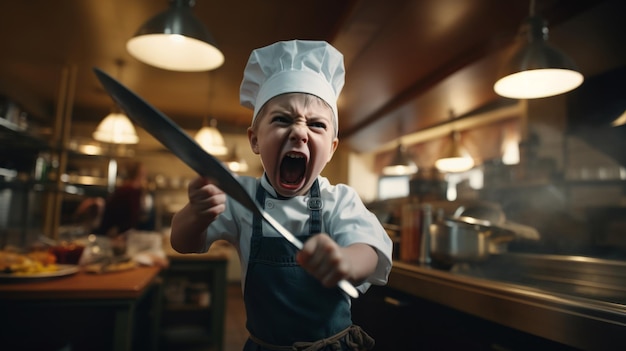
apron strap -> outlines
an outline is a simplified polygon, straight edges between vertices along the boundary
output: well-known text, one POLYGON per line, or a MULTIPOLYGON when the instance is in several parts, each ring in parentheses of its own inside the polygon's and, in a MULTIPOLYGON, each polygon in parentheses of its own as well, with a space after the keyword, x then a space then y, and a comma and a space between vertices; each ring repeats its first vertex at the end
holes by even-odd
POLYGON ((310 193, 310 197, 307 204, 310 211, 310 227, 309 234, 313 235, 317 234, 321 232, 321 210, 323 206, 323 203, 320 196, 320 191, 318 179, 316 179, 311 188, 310 193))
MULTIPOLYGON (((262 217, 256 214, 253 217, 253 230, 252 234, 250 252, 249 257, 257 257, 258 252, 260 248, 260 239, 262 236, 262 217)), ((265 203, 266 193, 262 186, 258 184, 255 198, 258 204, 264 209, 265 207, 265 203)))

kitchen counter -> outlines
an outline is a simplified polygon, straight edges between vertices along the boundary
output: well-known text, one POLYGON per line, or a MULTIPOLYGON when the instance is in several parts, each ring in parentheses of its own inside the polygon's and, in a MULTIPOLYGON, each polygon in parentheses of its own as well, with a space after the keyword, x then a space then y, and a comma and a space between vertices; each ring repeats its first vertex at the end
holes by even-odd
POLYGON ((142 267, 144 266, 124 271, 104 274, 96 274, 79 271, 78 273, 64 277, 41 279, 25 279, 0 284, 0 299, 5 301, 10 300, 93 300, 97 299, 122 300, 132 300, 140 298, 155 279, 161 269, 160 267, 142 267))
POLYGON ((61 349, 68 346, 75 350, 111 350, 156 349, 156 338, 160 309, 160 285, 158 277, 161 267, 138 267, 130 270, 103 274, 94 274, 82 272, 62 277, 1 282, 0 287, 0 314, 0 338, 7 349, 61 349))
POLYGON ((184 261, 205 261, 218 260, 216 261, 228 260, 232 253, 233 247, 225 241, 220 241, 213 244, 206 253, 191 253, 183 254, 179 253, 172 248, 168 237, 163 243, 163 249, 168 259, 172 259, 184 261))
MULTIPOLYGON (((417 264, 395 261, 387 285, 393 289, 473 315, 498 324, 573 347, 588 350, 604 350, 615 349, 615 345, 623 345, 626 340, 626 304, 615 298, 620 293, 613 293, 607 298, 591 296, 583 290, 575 289, 570 293, 553 291, 549 288, 535 285, 532 281, 507 282, 500 276, 481 276, 469 269, 459 269, 441 270, 417 264)), ((620 276, 626 273, 620 265, 620 276)), ((622 292, 621 298, 626 299, 622 292)))

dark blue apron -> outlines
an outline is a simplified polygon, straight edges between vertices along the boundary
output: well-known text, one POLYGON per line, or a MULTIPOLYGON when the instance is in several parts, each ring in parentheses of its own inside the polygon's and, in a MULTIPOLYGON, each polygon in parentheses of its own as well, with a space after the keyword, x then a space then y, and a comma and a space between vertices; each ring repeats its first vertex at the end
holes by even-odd
MULTIPOLYGON (((256 215, 253 220, 253 229, 250 254, 245 283, 244 300, 247 312, 247 328, 251 335, 267 344, 289 346, 297 342, 311 342, 329 337, 344 330, 352 325, 349 301, 338 288, 326 288, 315 278, 298 265, 295 260, 297 249, 282 237, 263 237, 262 228, 262 219, 256 215)), ((302 242, 321 231, 321 204, 319 185, 317 179, 312 187, 308 206, 311 212, 310 217, 309 234, 297 236, 302 242)), ((259 185, 255 198, 261 206, 265 206, 266 191, 259 185)), ((249 340, 244 350, 265 350, 249 340)))

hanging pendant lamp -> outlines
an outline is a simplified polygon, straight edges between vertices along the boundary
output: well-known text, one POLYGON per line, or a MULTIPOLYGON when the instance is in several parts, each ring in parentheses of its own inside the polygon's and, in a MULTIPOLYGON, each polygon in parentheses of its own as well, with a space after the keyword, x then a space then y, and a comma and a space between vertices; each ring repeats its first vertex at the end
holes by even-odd
POLYGON ((559 50, 553 47, 547 42, 548 36, 548 29, 545 21, 534 15, 534 0, 531 3, 530 16, 521 27, 520 33, 526 36, 527 42, 516 49, 501 70, 500 78, 494 85, 495 92, 504 97, 518 99, 530 99, 548 97, 564 93, 573 90, 582 84, 584 77, 577 69, 573 61, 559 50))
POLYGON ((127 50, 135 58, 147 64, 163 69, 177 71, 194 72, 212 70, 221 66, 224 61, 224 55, 218 48, 212 36, 207 29, 192 13, 192 8, 195 4, 195 0, 170 0, 170 8, 148 20, 127 43, 127 50))
POLYGON ((440 172, 449 173, 465 172, 474 167, 474 160, 466 149, 461 146, 460 135, 458 131, 453 131, 451 135, 451 141, 444 152, 442 157, 435 162, 435 166, 440 172))
MULTIPOLYGON (((136 144, 139 140, 135 128, 130 120, 117 105, 114 105, 110 113, 101 121, 92 135, 95 140, 108 143, 117 144, 136 144)), ((122 67, 124 62, 121 60, 116 60, 116 64, 118 69, 118 79, 121 80, 122 67)))
POLYGON ((136 131, 132 123, 127 116, 118 109, 114 109, 111 113, 104 118, 99 124, 96 130, 93 134, 95 140, 108 143, 119 144, 134 144, 138 143, 139 139, 136 133, 136 131))
MULTIPOLYGON (((194 138, 199 145, 207 152, 215 156, 222 156, 227 154, 228 150, 225 145, 224 138, 217 128, 217 122, 213 117, 207 125, 207 118, 205 118, 202 127, 196 134, 194 138)), ((213 80, 213 72, 209 72, 209 95, 207 100, 211 103, 213 99, 213 89, 210 87, 213 80)), ((209 110, 210 112, 210 105, 209 110)))
POLYGON ((206 119, 203 126, 196 134, 194 138, 196 141, 204 150, 213 155, 218 156, 226 155, 228 151, 225 145, 224 140, 222 135, 219 131, 216 126, 217 123, 215 119, 211 119, 211 121, 209 125, 206 124, 206 119))
POLYGON ((384 175, 396 176, 403 175, 408 175, 416 173, 418 170, 418 168, 414 161, 410 158, 406 151, 405 147, 400 143, 399 143, 395 153, 394 157, 389 165, 385 166, 382 171, 384 175))

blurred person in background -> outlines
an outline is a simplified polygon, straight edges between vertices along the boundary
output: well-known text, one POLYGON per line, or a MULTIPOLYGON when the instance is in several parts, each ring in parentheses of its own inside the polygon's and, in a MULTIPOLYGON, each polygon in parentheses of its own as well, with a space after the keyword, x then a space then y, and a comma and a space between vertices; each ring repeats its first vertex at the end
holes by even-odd
POLYGON ((152 211, 153 209, 152 198, 148 191, 147 184, 147 172, 143 163, 139 162, 135 162, 128 166, 126 172, 126 176, 122 183, 116 187, 113 193, 107 198, 104 210, 100 224, 94 231, 95 234, 109 236, 107 237, 115 238, 131 229, 148 230, 153 229, 153 220, 152 211))

